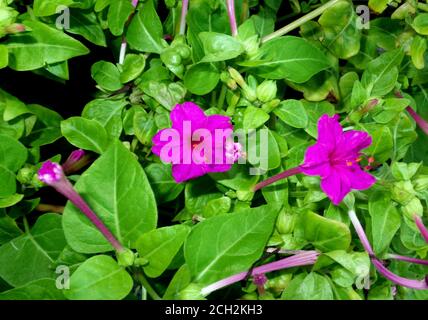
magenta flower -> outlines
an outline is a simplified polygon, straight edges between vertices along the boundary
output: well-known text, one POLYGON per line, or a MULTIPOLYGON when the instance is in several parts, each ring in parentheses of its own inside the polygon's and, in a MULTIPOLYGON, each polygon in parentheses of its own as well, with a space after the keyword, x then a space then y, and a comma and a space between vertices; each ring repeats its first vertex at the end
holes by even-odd
POLYGON ((216 115, 206 116, 201 108, 191 102, 184 102, 186 103, 176 105, 171 112, 170 116, 172 123, 172 128, 163 129, 154 136, 152 151, 155 155, 159 156, 164 163, 172 163, 172 175, 175 181, 179 183, 195 178, 199 177, 211 172, 224 172, 230 170, 233 164, 237 159, 236 154, 241 152, 236 146, 231 138, 233 133, 233 127, 229 117, 220 115, 216 115))
POLYGON ((65 175, 62 168, 59 164, 50 161, 46 161, 38 172, 38 176, 39 180, 54 188, 72 202, 76 207, 82 211, 85 215, 97 228, 111 244, 114 249, 119 253, 123 252, 126 250, 122 245, 105 225, 100 219, 92 210, 81 196, 79 195, 65 175))
POLYGON ((303 173, 307 175, 319 175, 321 178, 321 188, 328 196, 335 205, 338 205, 343 199, 352 189, 363 190, 370 188, 376 181, 373 176, 362 170, 358 162, 361 155, 361 150, 366 148, 371 145, 372 141, 371 137, 366 132, 353 130, 343 132, 342 128, 338 121, 339 117, 337 114, 331 118, 327 115, 323 115, 319 120, 318 125, 318 138, 317 143, 307 149, 305 156, 304 164, 300 166, 303 173))
POLYGON ((370 188, 376 180, 373 176, 362 170, 359 164, 361 157, 361 150, 367 148, 372 143, 372 139, 366 132, 353 130, 343 132, 342 128, 338 121, 339 117, 338 114, 330 118, 326 113, 318 120, 318 138, 317 143, 308 148, 305 155, 304 163, 298 167, 290 169, 284 172, 270 178, 258 184, 254 188, 255 191, 286 177, 301 173, 312 176, 321 176, 321 188, 336 206, 337 206, 352 189, 363 190, 370 188))

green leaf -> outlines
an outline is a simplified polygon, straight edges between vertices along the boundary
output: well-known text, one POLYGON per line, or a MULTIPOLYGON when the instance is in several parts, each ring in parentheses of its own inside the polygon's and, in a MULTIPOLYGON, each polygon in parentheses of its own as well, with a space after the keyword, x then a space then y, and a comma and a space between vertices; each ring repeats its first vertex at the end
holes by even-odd
POLYGON ((49 64, 65 61, 74 57, 87 54, 90 51, 78 41, 66 35, 62 32, 57 30, 37 21, 24 21, 24 25, 32 31, 11 35, 5 43, 9 51, 9 67, 18 71, 25 71, 37 69, 49 64))
POLYGON ((191 276, 190 271, 187 265, 185 263, 175 274, 168 286, 163 297, 164 300, 173 300, 178 299, 178 295, 180 291, 184 290, 191 282, 191 276))
POLYGON ((24 198, 24 195, 22 194, 14 194, 4 198, 0 198, 0 208, 5 208, 13 206, 19 202, 24 198))
POLYGON ((19 236, 23 233, 19 227, 17 225, 15 220, 10 217, 6 215, 1 216, 0 214, 0 245, 1 245, 19 236))
POLYGON ((364 87, 370 92, 372 97, 387 95, 394 87, 398 78, 398 69, 404 56, 404 53, 402 49, 396 49, 391 51, 390 51, 383 54, 369 63, 362 76, 361 82, 364 87))
POLYGON ((394 202, 382 192, 375 192, 369 196, 369 211, 371 218, 371 226, 373 242, 373 247, 375 254, 381 257, 388 249, 393 237, 399 229, 401 224, 401 216, 394 204, 394 202))
POLYGON ((184 76, 184 85, 191 93, 199 95, 204 95, 214 90, 218 83, 220 79, 220 73, 214 65, 210 63, 197 63, 199 64, 192 65, 186 72, 184 76))
POLYGON ((288 99, 290 100, 285 100, 281 102, 281 103, 278 107, 274 109, 274 114, 287 124, 293 127, 298 128, 305 128, 308 126, 309 120, 305 109, 301 101, 292 99, 288 99))
POLYGON ((15 97, 11 95, 5 91, 0 89, 0 105, 4 105, 3 120, 5 121, 9 121, 14 119, 24 114, 31 113, 31 112, 27 106, 21 101, 15 97))
POLYGON ((148 260, 148 264, 143 267, 145 272, 149 277, 154 278, 159 277, 167 268, 180 249, 190 231, 190 227, 183 225, 174 225, 176 226, 165 227, 151 231, 142 235, 138 240, 136 244, 136 247, 140 257, 148 260))
POLYGON ((39 105, 32 104, 27 106, 30 112, 37 117, 37 121, 31 132, 24 140, 28 144, 33 147, 37 147, 53 143, 57 140, 62 137, 61 129, 60 124, 63 119, 59 114, 54 111, 39 105))
POLYGON ((135 49, 142 52, 147 52, 158 53, 160 54, 164 46, 163 43, 163 30, 161 22, 156 12, 153 0, 149 0, 142 6, 134 17, 127 31, 126 37, 130 45, 135 49))
POLYGON ((15 172, 22 167, 25 163, 27 159, 27 150, 24 145, 23 145, 17 140, 9 136, 0 134, 0 142, 1 140, 0 149, 0 166, 9 170, 15 172))
POLYGON ((360 49, 361 32, 357 27, 357 16, 353 4, 348 1, 339 1, 333 6, 324 11, 319 20, 319 24, 321 25, 324 32, 322 43, 334 53, 339 58, 344 59, 348 59, 358 53, 360 49))
POLYGON ((280 208, 275 205, 267 205, 256 208, 243 210, 239 212, 230 214, 217 216, 203 221, 196 226, 188 237, 186 241, 184 250, 186 262, 192 274, 194 281, 205 284, 211 283, 223 278, 242 271, 248 270, 251 266, 261 255, 265 247, 267 241, 273 230, 276 218, 280 208))
POLYGON ((64 295, 71 300, 120 300, 126 297, 133 287, 133 281, 130 275, 121 267, 111 257, 103 255, 99 255, 90 258, 83 263, 79 267, 72 275, 70 279, 70 289, 64 291, 64 295))
POLYGON ((116 91, 122 88, 122 83, 120 79, 120 73, 117 67, 113 63, 104 61, 99 61, 92 66, 91 71, 92 78, 96 81, 99 86, 104 89, 110 91, 116 91))
POLYGON ((101 154, 105 151, 109 143, 109 138, 106 131, 102 125, 96 120, 91 120, 80 117, 71 117, 61 123, 61 131, 64 136, 70 143, 79 148, 86 150, 90 150, 101 154))
POLYGON ((263 125, 265 122, 269 120, 270 116, 264 111, 262 109, 251 106, 248 106, 245 111, 244 115, 243 124, 243 129, 245 130, 256 129, 263 125))
POLYGON ((184 188, 184 184, 177 184, 173 179, 171 171, 171 166, 169 165, 153 163, 146 167, 145 170, 158 203, 163 203, 171 201, 177 198, 184 188))
POLYGON ((33 11, 34 9, 34 14, 37 16, 49 16, 54 14, 57 13, 58 7, 63 6, 68 7, 74 3, 74 0, 34 0, 33 11))
POLYGON ((301 228, 303 238, 311 243, 316 248, 324 252, 336 250, 347 250, 351 241, 351 234, 349 228, 344 223, 334 220, 328 219, 310 211, 307 211, 301 215, 299 221, 299 228, 301 228))
POLYGON ((244 49, 240 42, 231 36, 219 33, 211 32, 201 32, 199 36, 202 42, 205 54, 202 60, 204 62, 212 62, 229 60, 238 57, 244 50, 244 49))
POLYGON ((411 25, 417 33, 421 34, 422 35, 428 35, 428 13, 421 13, 416 16, 411 25))
POLYGON ((126 100, 115 100, 101 99, 97 99, 88 103, 85 107, 82 113, 82 117, 89 119, 96 120, 105 128, 108 134, 112 137, 119 138, 122 132, 123 125, 122 120, 122 112, 124 108, 128 103, 126 100))
MULTIPOLYGON (((124 147, 122 143, 115 141, 105 152, 80 178, 74 187, 82 195, 91 207, 122 244, 133 247, 138 239, 142 234, 155 228, 157 219, 156 201, 144 171, 132 153, 124 147)), ((76 251, 83 253, 99 253, 113 250, 111 245, 87 218, 75 207, 69 202, 64 210, 63 219, 64 231, 69 245, 76 251)))
POLYGON ((9 63, 8 58, 8 50, 7 46, 3 45, 0 45, 0 69, 5 68, 8 64, 9 63))
POLYGON ((8 242, 0 247, 0 261, 8 261, 0 264, 0 277, 13 286, 22 286, 32 281, 44 278, 55 278, 55 269, 51 269, 56 259, 64 248, 66 243, 61 225, 61 216, 56 214, 46 214, 38 218, 32 229, 24 234, 8 242))
POLYGON ((287 288, 282 295, 282 299, 289 300, 333 300, 334 297, 332 288, 329 282, 326 277, 315 272, 311 272, 306 277, 304 274, 300 274, 292 280, 287 288))
POLYGON ((248 147, 247 152, 248 162, 263 171, 270 170, 277 168, 281 165, 281 158, 278 144, 271 130, 266 128, 262 128, 259 130, 250 132, 249 134, 248 147))
POLYGON ((125 25, 129 17, 134 10, 132 3, 128 0, 114 0, 116 1, 111 1, 109 9, 107 18, 108 24, 110 30, 114 36, 118 36, 122 35, 125 25))
POLYGON ((101 46, 106 47, 106 38, 103 30, 98 21, 96 14, 92 12, 85 12, 81 10, 71 10, 70 17, 70 28, 65 31, 73 34, 77 34, 82 36, 89 41, 97 45, 101 46))
POLYGON ((250 72, 254 73, 259 76, 270 79, 286 79, 292 82, 302 83, 308 80, 317 73, 330 67, 327 57, 318 48, 301 38, 290 36, 285 36, 268 41, 260 48, 258 56, 259 61, 244 63, 240 65, 251 67, 250 72))
POLYGON ((56 281, 53 279, 41 279, 31 282, 30 282, 25 285, 0 293, 0 300, 65 300, 65 298, 62 290, 58 289, 56 286, 56 281))
POLYGON ((125 58, 125 59, 120 76, 120 81, 124 84, 136 79, 143 71, 145 67, 146 63, 146 60, 144 55, 140 54, 127 54, 125 58))

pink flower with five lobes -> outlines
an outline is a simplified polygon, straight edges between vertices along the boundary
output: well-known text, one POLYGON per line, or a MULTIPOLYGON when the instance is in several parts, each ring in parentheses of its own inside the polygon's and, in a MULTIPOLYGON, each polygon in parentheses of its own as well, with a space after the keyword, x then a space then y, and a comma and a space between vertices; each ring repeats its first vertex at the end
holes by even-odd
POLYGON ((224 172, 230 170, 233 164, 239 157, 241 150, 241 146, 233 142, 232 136, 233 132, 233 126, 229 117, 221 115, 213 115, 207 116, 201 108, 192 102, 184 102, 186 103, 176 105, 171 112, 170 117, 172 124, 172 128, 163 129, 156 134, 153 138, 153 143, 152 152, 156 155, 160 157, 163 162, 168 163, 172 163, 172 175, 175 181, 179 183, 202 176, 208 173, 219 172, 224 172))

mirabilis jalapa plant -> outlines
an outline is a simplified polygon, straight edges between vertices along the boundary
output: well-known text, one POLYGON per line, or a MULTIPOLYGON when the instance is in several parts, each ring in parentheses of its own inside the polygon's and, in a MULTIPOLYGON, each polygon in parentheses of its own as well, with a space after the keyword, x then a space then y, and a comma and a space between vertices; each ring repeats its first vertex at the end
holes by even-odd
POLYGON ((236 299, 428 299, 427 272, 428 232, 426 228, 428 175, 426 76, 426 4, 421 1, 395 1, 393 5, 379 0, 368 1, 369 26, 359 19, 354 2, 345 0, 249 2, 245 0, 187 1, 107 1, 67 2, 72 18, 68 27, 63 13, 56 10, 64 1, 34 1, 25 6, 13 1, 0 0, 0 68, 28 71, 59 81, 68 80, 68 59, 90 53, 85 43, 111 48, 116 61, 97 61, 90 70, 98 90, 79 115, 65 119, 53 110, 37 104, 28 104, 0 89, 0 208, 0 299, 103 299, 199 299, 217 297, 236 299), (76 148, 67 159, 58 154, 56 147, 66 142, 76 148), (56 268, 66 268, 72 277, 59 288, 56 268), (52 187, 68 200, 64 208, 58 201, 47 186, 52 187), (244 132, 249 142, 235 141, 237 132, 244 132))

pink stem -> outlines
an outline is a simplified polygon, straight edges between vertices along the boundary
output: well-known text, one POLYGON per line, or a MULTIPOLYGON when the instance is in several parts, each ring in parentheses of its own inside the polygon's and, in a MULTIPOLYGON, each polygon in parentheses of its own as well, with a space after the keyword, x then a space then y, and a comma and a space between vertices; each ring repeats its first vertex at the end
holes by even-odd
MULTIPOLYGON (((302 253, 289 257, 270 263, 254 268, 251 273, 251 276, 262 274, 269 272, 283 269, 288 268, 300 266, 311 265, 315 263, 318 257, 319 253, 315 251, 307 251, 309 252, 302 253)), ((220 289, 227 286, 245 279, 248 275, 248 271, 245 271, 226 278, 212 284, 206 287, 201 290, 202 295, 206 296, 212 292, 220 289)))
POLYGON ((227 2, 227 9, 230 23, 232 36, 236 37, 238 35, 237 22, 236 23, 235 7, 234 0, 226 0, 227 2))
POLYGON ((284 179, 294 175, 302 173, 300 167, 296 167, 291 169, 290 169, 269 178, 259 183, 253 187, 253 191, 255 192, 261 189, 282 179, 284 179))
POLYGON ((111 232, 94 212, 80 195, 80 194, 76 192, 73 186, 67 178, 63 177, 61 180, 51 185, 58 191, 58 192, 62 194, 72 202, 76 207, 82 211, 85 215, 96 227, 104 236, 118 252, 123 252, 124 248, 111 232))
POLYGON ((180 24, 180 28, 179 33, 180 35, 184 35, 185 34, 186 24, 186 20, 188 9, 189 4, 189 0, 183 0, 182 5, 181 17, 180 24))
POLYGON ((406 109, 407 111, 415 121, 420 128, 424 133, 428 135, 428 123, 418 114, 409 106, 407 106, 406 109))
POLYGON ((428 265, 428 260, 419 259, 415 258, 409 257, 393 254, 389 254, 388 257, 390 259, 398 260, 412 263, 424 265, 428 265))
POLYGON ((369 242, 362 226, 356 215, 355 211, 351 210, 348 213, 348 214, 353 225, 361 242, 368 253, 370 257, 371 261, 381 275, 387 279, 401 286, 420 290, 424 290, 428 289, 427 278, 420 280, 409 279, 401 277, 395 274, 386 268, 380 260, 375 256, 372 248, 369 242))
MULTIPOLYGON (((428 135, 428 123, 418 114, 409 106, 407 106, 406 109, 407 111, 410 115, 412 117, 423 132, 428 135)), ((402 92, 398 91, 394 94, 399 98, 403 98, 402 92)))
POLYGON ((414 214, 413 218, 422 236, 428 244, 428 230, 424 224, 422 220, 418 215, 414 214))

